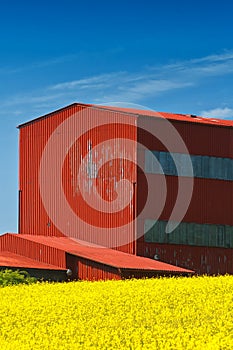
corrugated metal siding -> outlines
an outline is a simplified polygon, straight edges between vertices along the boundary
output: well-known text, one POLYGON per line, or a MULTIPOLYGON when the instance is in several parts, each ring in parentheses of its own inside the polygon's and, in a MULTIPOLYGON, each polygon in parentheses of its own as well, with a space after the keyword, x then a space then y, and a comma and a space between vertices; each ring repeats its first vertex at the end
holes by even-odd
MULTIPOLYGON (((197 155, 206 155, 216 157, 233 158, 232 140, 233 136, 232 135, 233 131, 232 127, 220 127, 217 125, 210 125, 190 123, 185 121, 169 120, 181 136, 185 143, 190 154, 197 155)), ((159 125, 162 125, 163 120, 140 116, 138 119, 138 141, 147 146, 148 149, 153 150, 167 151, 166 146, 152 135, 157 133, 155 132, 159 125), (151 131, 151 135, 145 131, 149 128, 151 131)), ((174 148, 173 152, 181 152, 174 143, 174 148)))
POLYGON ((66 268, 66 261, 65 252, 56 248, 52 247, 25 239, 21 238, 20 235, 14 234, 4 234, 6 235, 0 236, 1 248, 2 251, 7 251, 27 257, 35 260, 41 262, 57 266, 62 268, 66 268))
MULTIPOLYGON (((183 220, 188 222, 222 224, 233 225, 233 182, 224 180, 194 178, 194 185, 191 203, 183 220)), ((176 121, 171 122, 183 139, 190 154, 217 157, 233 158, 232 142, 233 136, 233 129, 229 127, 221 127, 210 125, 198 124, 176 121)), ((157 131, 165 121, 148 117, 139 117, 138 124, 138 142, 144 144, 148 150, 154 150, 167 151, 166 144, 164 145, 157 139, 156 134, 157 131), (151 129, 151 134, 146 130, 151 129)), ((172 176, 166 176, 167 193, 166 202, 160 220, 166 220, 169 218, 176 201, 178 190, 178 177, 172 176)), ((155 184, 148 189, 155 199, 154 207, 148 209, 147 214, 151 215, 146 219, 153 218, 156 206, 162 201, 163 195, 163 191, 162 183, 163 175, 146 174, 150 183, 155 184)), ((146 203, 148 191, 143 190, 139 190, 137 203, 146 203)), ((138 188, 144 187, 140 184, 144 181, 142 172, 138 172, 138 188)), ((183 153, 178 144, 174 140, 173 152, 179 152, 183 153)), ((139 150, 138 155, 143 163, 145 170, 145 154, 139 150)), ((183 177, 184 182, 190 179, 183 177)), ((167 135, 168 138, 173 136, 167 135)))
MULTIPOLYGON (((188 222, 201 223, 218 224, 233 225, 233 181, 223 181, 219 180, 195 178, 193 192, 191 201, 186 214, 183 219, 183 221, 188 222)), ((167 192, 166 203, 160 217, 161 220, 168 220, 174 207, 176 201, 178 189, 178 184, 177 177, 170 176, 166 176, 167 192)), ((156 199, 153 207, 147 209, 147 216, 143 219, 154 219, 155 207, 159 204, 163 197, 163 190, 160 184, 162 181, 162 175, 157 175, 149 174, 148 177, 150 182, 155 184, 153 188, 150 188, 151 193, 156 199)), ((148 194, 144 191, 140 191, 138 194, 138 202, 145 202, 148 194)), ((138 174, 138 179, 140 179, 142 175, 138 174)))
MULTIPOLYGON (((56 229, 51 221, 48 217, 41 200, 39 188, 39 182, 40 162, 44 148, 50 136, 58 126, 62 122, 76 112, 82 110, 82 108, 74 106, 69 109, 62 110, 61 112, 55 113, 52 117, 39 120, 33 123, 31 123, 20 129, 19 150, 19 190, 21 191, 21 195, 19 219, 20 222, 19 233, 37 234, 41 234, 49 236, 64 236, 61 232, 56 229)), ((56 157, 56 153, 54 153, 54 157, 56 157)))
MULTIPOLYGON (((139 255, 153 258, 157 254, 162 261, 194 270, 198 273, 216 274, 233 273, 233 249, 201 247, 182 245, 151 243, 145 243, 143 236, 138 239, 137 252, 139 255)), ((195 178, 192 198, 186 214, 183 219, 184 222, 215 224, 233 225, 233 183, 230 181, 211 179, 195 178)), ((182 137, 190 154, 206 156, 212 157, 233 158, 233 129, 230 127, 221 127, 196 123, 189 123, 176 120, 171 120, 172 124, 182 137)), ((139 117, 138 124, 138 141, 146 146, 147 149, 155 151, 157 150, 167 152, 166 145, 164 145, 155 137, 152 134, 156 135, 156 131, 163 121, 147 117, 139 117), (150 127, 151 135, 143 129, 150 127)), ((141 217, 137 224, 139 234, 144 233, 144 227, 145 219, 153 219, 156 207, 161 202, 163 193, 162 182, 163 175, 146 174, 150 183, 155 184, 148 189, 155 199, 154 206, 147 210, 147 217, 141 217)), ((159 218, 161 220, 168 220, 174 207, 176 201, 178 190, 178 178, 175 176, 166 176, 167 193, 166 200, 163 210, 159 218)), ((146 202, 148 192, 142 190, 138 192, 137 203, 146 202)), ((174 141, 174 146, 171 152, 179 152, 183 153, 174 141)), ((138 187, 143 181, 143 175, 140 171, 138 174, 138 187)), ((145 154, 138 152, 138 157, 139 155, 145 167, 145 154)))
POLYGON ((144 258, 138 256, 107 248, 96 246, 84 245, 69 238, 65 237, 52 237, 40 235, 25 235, 22 234, 18 235, 14 235, 19 239, 23 239, 38 243, 44 245, 61 250, 70 254, 70 257, 74 256, 83 258, 88 260, 95 261, 103 265, 112 266, 116 268, 122 268, 138 270, 166 271, 183 272, 188 272, 178 267, 144 258))
MULTIPOLYGON (((129 156, 132 162, 119 159, 119 151, 124 153, 123 149, 117 150, 118 145, 114 140, 118 138, 135 141, 137 136, 135 121, 132 116, 122 115, 118 112, 109 112, 87 107, 85 111, 87 120, 91 124, 92 118, 99 118, 100 122, 103 114, 109 120, 109 124, 94 129, 90 132, 84 133, 71 148, 64 162, 62 172, 63 187, 66 198, 71 208, 84 222, 88 222, 93 228, 88 237, 85 230, 70 226, 70 222, 66 223, 69 230, 78 232, 78 238, 100 244, 95 241, 98 234, 98 227, 110 228, 121 226, 129 222, 129 229, 125 232, 126 238, 123 244, 116 235, 109 234, 107 240, 107 246, 114 247, 125 252, 134 253, 134 244, 133 244, 135 228, 132 222, 134 214, 132 205, 117 213, 106 213, 100 208, 99 212, 84 203, 81 193, 77 190, 76 177, 80 159, 89 151, 101 142, 108 140, 113 140, 109 148, 107 155, 97 154, 92 155, 96 163, 102 158, 106 161, 110 153, 118 155, 116 160, 103 166, 97 179, 94 168, 90 169, 89 182, 97 184, 98 190, 105 200, 110 200, 114 199, 116 183, 122 178, 127 179, 132 183, 136 183, 136 169, 134 164, 136 159, 136 147, 131 149, 129 156)), ((20 207, 20 233, 55 236, 59 237, 63 235, 60 228, 56 227, 46 212, 41 199, 39 187, 39 180, 40 162, 44 148, 50 136, 59 125, 75 113, 85 110, 81 106, 73 106, 48 117, 28 124, 20 129, 20 175, 19 188, 21 192, 20 207)), ((73 125, 73 130, 82 128, 78 116, 73 125)), ((58 199, 51 198, 51 204, 54 208, 60 203, 58 199)), ((60 151, 59 146, 54 152, 53 156, 59 158, 60 151)))
POLYGON ((227 274, 225 273, 233 274, 233 249, 219 248, 199 247, 183 245, 179 245, 150 243, 140 243, 138 246, 138 251, 139 255, 153 258, 156 254, 160 260, 172 264, 182 266, 182 267, 194 270, 198 274, 227 274))
POLYGON ((184 140, 189 150, 190 154, 202 155, 215 156, 213 157, 233 158, 233 151, 230 147, 230 141, 232 138, 232 128, 227 128, 222 127, 207 125, 201 125, 177 122, 174 122, 173 124, 184 140))
MULTIPOLYGON (((126 110, 123 115, 117 111, 113 112, 96 107, 88 109, 87 120, 101 116, 103 112, 109 119, 109 125, 85 134, 70 150, 65 160, 63 168, 63 188, 69 203, 75 213, 79 212, 84 220, 92 220, 93 226, 93 238, 96 234, 98 225, 108 228, 132 221, 135 215, 133 205, 122 213, 121 217, 110 215, 99 215, 81 204, 79 193, 74 191, 74 186, 77 169, 77 160, 83 152, 87 152, 86 146, 92 147, 105 139, 119 137, 137 141, 152 150, 167 151, 166 146, 148 133, 144 129, 156 130, 156 126, 164 121, 156 118, 138 117, 138 132, 124 125, 118 126, 112 123, 124 123, 128 119, 132 120, 132 116, 128 115, 126 110)), ((62 236, 62 232, 53 224, 45 210, 40 197, 38 177, 41 157, 45 146, 50 136, 59 125, 77 111, 81 111, 84 107, 76 105, 54 113, 50 116, 28 124, 20 129, 20 210, 20 233, 62 236)), ((232 182, 227 181, 203 179, 195 179, 193 196, 188 210, 183 220, 189 222, 233 225, 233 191, 232 182)), ((188 122, 188 117, 177 117, 173 114, 172 123, 183 138, 190 154, 197 155, 206 155, 213 157, 233 158, 233 141, 231 125, 214 126, 213 122, 207 125, 204 120, 200 121, 194 118, 192 122, 188 122)), ((186 247, 190 255, 186 256, 183 248, 184 258, 176 252, 176 260, 171 257, 174 252, 172 246, 163 246, 161 253, 166 262, 180 265, 181 263, 190 264, 186 267, 209 273, 217 273, 212 271, 231 269, 232 263, 228 255, 222 255, 226 249, 206 248, 206 252, 202 249, 203 255, 199 256, 200 247, 186 247), (219 254, 218 259, 211 255, 217 252, 219 254), (217 261, 224 261, 220 268, 217 261), (207 267, 203 267, 206 260, 208 260, 207 267), (199 258, 194 258, 196 253, 199 258)), ((157 185, 155 188, 147 188, 144 173, 139 169, 134 169, 132 164, 126 163, 124 170, 127 178, 133 183, 137 182, 138 196, 135 202, 137 206, 137 214, 141 211, 147 199, 148 190, 155 191, 155 207, 160 198, 160 175, 150 175, 157 185)), ((95 178, 95 169, 90 161, 89 177, 90 181, 99 180, 99 192, 107 200, 112 198, 115 182, 121 176, 118 171, 119 165, 118 160, 101 169, 101 179, 107 180, 107 183, 95 178)), ((174 206, 178 190, 176 177, 166 176, 168 191, 166 203, 161 216, 162 221, 168 219, 174 206)), ((138 239, 138 255, 151 256, 158 245, 143 243, 143 237, 138 239)), ((135 253, 133 240, 136 227, 132 224, 127 232, 129 244, 118 248, 126 252, 135 253)), ((132 161, 144 157, 139 147, 132 150, 132 161)), ((91 278, 92 274, 101 275, 103 267, 98 267, 96 271, 92 271, 93 267, 88 267, 86 273, 91 278)), ((108 241, 109 246, 119 245, 118 238, 109 234, 108 241)), ((144 221, 142 217, 137 223, 137 229, 140 234, 144 228, 144 221)), ((72 127, 81 128, 78 118, 72 127)), ((54 158, 59 157, 60 151, 59 146, 54 154, 54 158)), ((181 151, 174 145, 173 153, 181 151)), ((151 208, 151 219, 155 208, 151 208)), ((85 232, 80 232, 84 235, 81 238, 85 240, 85 232)), ((81 267, 80 271, 84 271, 87 267, 81 267)), ((87 262, 82 266, 89 266, 87 262)))
POLYGON ((82 280, 96 281, 101 280, 105 280, 110 279, 119 280, 121 279, 120 270, 114 267, 109 266, 86 259, 80 258, 78 260, 78 278, 82 280))

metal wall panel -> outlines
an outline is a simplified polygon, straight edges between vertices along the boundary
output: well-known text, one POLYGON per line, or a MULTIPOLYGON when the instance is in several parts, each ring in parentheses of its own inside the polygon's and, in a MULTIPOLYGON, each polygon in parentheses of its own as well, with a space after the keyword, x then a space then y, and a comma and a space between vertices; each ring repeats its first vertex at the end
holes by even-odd
MULTIPOLYGON (((20 198, 19 229, 20 233, 55 236, 69 235, 68 230, 78 232, 78 238, 118 249, 128 253, 134 253, 135 249, 134 240, 136 227, 132 221, 135 215, 132 203, 117 213, 106 213, 102 207, 97 211, 85 203, 80 192, 77 187, 77 176, 80 160, 89 152, 87 172, 87 191, 95 191, 94 186, 98 186, 98 191, 105 201, 110 201, 115 199, 117 185, 120 180, 127 179, 131 184, 136 183, 136 146, 129 149, 127 145, 128 140, 136 141, 137 134, 135 125, 136 121, 135 117, 117 112, 112 112, 94 108, 86 108, 85 113, 87 122, 98 119, 100 124, 103 115, 110 122, 83 134, 71 147, 63 163, 62 174, 62 184, 66 199, 72 211, 84 222, 89 223, 89 233, 88 238, 86 231, 63 218, 68 231, 61 230, 48 214, 41 199, 39 184, 40 163, 45 146, 53 133, 61 124, 69 119, 73 114, 77 113, 77 118, 73 122, 72 130, 82 130, 81 120, 79 122, 78 111, 83 113, 84 107, 75 105, 46 117, 20 127, 20 153, 19 182, 20 198), (116 235, 109 234, 104 243, 101 242, 101 233, 101 227, 108 228, 123 226, 129 224, 128 228, 125 232, 125 237, 123 241, 116 235), (93 147, 111 139, 110 145, 96 152, 93 147), (107 166, 102 166, 98 174, 96 174, 96 165, 105 162, 107 166), (120 149, 115 139, 123 140, 120 149), (116 160, 110 160, 116 154, 116 160), (126 158, 132 160, 127 162, 126 158), (97 237, 100 241, 96 242, 97 237)), ((58 135, 62 141, 53 152, 53 157, 59 160, 62 144, 67 135, 58 135)), ((50 204, 55 212, 59 202, 59 198, 50 198, 50 204)), ((47 182, 46 177, 42 181, 47 182)))
POLYGON ((99 263, 86 259, 82 258, 78 258, 78 278, 82 280, 85 280, 94 281, 112 279, 116 280, 120 280, 121 278, 120 270, 114 267, 109 266, 99 263))
MULTIPOLYGON (((201 273, 208 273, 212 274, 221 273, 233 273, 233 249, 227 248, 215 248, 168 244, 150 243, 145 242, 142 234, 144 230, 145 219, 153 219, 156 207, 161 201, 163 196, 161 183, 163 175, 159 175, 148 174, 149 183, 155 184, 148 189, 155 199, 154 206, 147 210, 147 217, 141 217, 137 224, 138 230, 142 237, 138 240, 137 249, 137 253, 142 256, 153 257, 157 254, 162 261, 183 267, 189 268, 201 273)), ((171 122, 178 132, 184 141, 190 155, 195 155, 194 160, 197 164, 194 170, 199 174, 204 171, 205 174, 212 175, 217 171, 220 178, 228 177, 232 179, 233 139, 233 131, 232 127, 226 127, 191 123, 172 120, 171 122)), ((191 202, 183 219, 184 222, 204 224, 233 225, 233 185, 232 181, 199 178, 195 178, 193 192, 191 202)), ((138 142, 144 144, 148 150, 153 150, 157 155, 159 160, 160 155, 158 151, 167 152, 166 144, 162 144, 153 134, 156 135, 156 131, 164 121, 147 117, 139 117, 138 122, 138 142), (150 128, 151 134, 143 130, 150 128)), ((167 165, 166 171, 170 172, 170 176, 166 176, 167 193, 165 205, 159 219, 162 220, 168 220, 174 207, 178 191, 178 184, 177 177, 173 175, 173 167, 169 168, 166 159, 164 161, 167 165)), ((155 172, 159 173, 158 165, 149 161, 138 152, 144 162, 144 169, 151 173, 155 172)), ((147 191, 138 191, 138 196, 137 203, 141 202, 145 203, 147 199, 147 191)), ((194 226, 193 231, 193 236, 189 238, 194 244, 198 237, 198 233, 194 226)), ((171 152, 183 153, 174 141, 174 146, 171 152)), ((138 183, 140 188, 140 182, 143 177, 141 173, 138 173, 138 183)))
MULTIPOLYGON (((136 212, 140 212, 147 199, 147 190, 155 192, 155 207, 162 194, 159 187, 161 175, 149 175, 156 184, 155 188, 146 189, 145 177, 141 168, 136 170, 132 163, 116 161, 101 169, 99 179, 96 170, 96 165, 99 158, 92 152, 92 148, 103 140, 115 138, 129 139, 141 143, 147 148, 151 150, 167 151, 166 146, 153 136, 144 130, 147 129, 156 130, 156 124, 164 122, 156 118, 130 116, 117 111, 103 110, 96 108, 89 108, 86 115, 88 122, 103 115, 108 117, 109 123, 100 129, 95 129, 84 135, 71 147, 65 160, 62 169, 63 189, 68 202, 74 213, 80 214, 83 220, 91 223, 93 227, 91 238, 95 239, 98 229, 98 225, 108 228, 116 227, 128 222, 132 222, 136 212), (90 155, 88 160, 87 173, 88 177, 87 188, 91 188, 94 182, 98 182, 100 194, 107 200, 114 200, 114 189, 120 178, 124 176, 132 183, 136 183, 138 196, 133 204, 119 215, 96 214, 90 207, 85 206, 76 185, 78 160, 89 151, 90 155), (123 124, 129 119, 131 123, 133 118, 138 125, 138 131, 123 124)), ((54 225, 45 209, 40 195, 38 175, 40 167, 40 163, 44 148, 52 134, 61 123, 65 121, 73 114, 82 111, 84 107, 76 105, 54 113, 47 117, 23 126, 20 130, 20 179, 19 183, 20 199, 19 232, 23 233, 56 236, 67 235, 54 225)), ((192 199, 184 220, 188 222, 233 225, 233 192, 232 181, 198 179, 194 179, 194 190, 192 199)), ((172 123, 183 139, 191 155, 200 156, 233 158, 233 146, 232 127, 226 127, 200 124, 173 120, 172 123)), ((143 220, 138 220, 136 226, 132 223, 126 233, 128 242, 123 248, 118 237, 110 234, 108 238, 108 245, 129 253, 135 253, 134 236, 137 229, 139 234, 143 231, 144 224, 143 220)), ((178 190, 177 178, 173 176, 167 176, 167 200, 161 216, 161 220, 168 220, 175 203, 178 190)), ((93 272, 91 267, 85 263, 80 269, 80 273, 91 278, 93 273, 101 277, 103 267, 93 272)), ((144 243, 142 237, 138 241, 138 254, 147 256, 148 252, 153 250, 153 244, 149 245, 144 243)), ((138 163, 137 153, 143 159, 140 148, 133 147, 130 156, 133 162, 138 163)), ((193 264, 197 267, 199 263, 192 255, 184 260, 181 255, 176 261, 193 264)), ((103 155, 104 161, 117 150, 117 143, 103 155)), ((208 250, 208 254, 199 259, 211 261, 211 254, 216 251, 208 250)), ((59 157, 62 146, 58 146, 53 155, 55 159, 59 157)), ((81 125, 77 117, 72 128, 82 129, 81 125)), ((55 208, 59 202, 51 198, 51 204, 55 208)), ((170 249, 165 247, 163 251, 164 259, 170 255, 165 252, 170 249)), ((153 219, 153 207, 150 214, 143 219, 153 219)), ((181 152, 174 143, 173 152, 181 152)), ((227 265, 229 270, 230 263, 228 258, 224 258, 227 265)), ((199 269, 212 271, 212 266, 199 269)), ((56 135, 63 140, 67 135, 56 135)), ((85 234, 83 230, 81 239, 85 240, 85 234)), ((210 173, 212 172, 212 165, 208 164, 210 173)), ((78 231, 80 227, 72 227, 78 231)), ((197 247, 192 247, 193 253, 197 247)), ((213 257, 213 267, 216 263, 213 257)), ((192 266, 185 266, 192 269, 192 266)))
MULTIPOLYGON (((36 234, 51 235, 62 236, 64 235, 56 229, 51 221, 48 217, 41 200, 39 188, 39 182, 40 162, 44 148, 50 136, 58 126, 63 121, 81 108, 73 107, 54 114, 50 117, 42 119, 26 125, 20 128, 19 141, 19 178, 20 202, 19 225, 19 233, 36 234)), ((54 157, 59 156, 54 151, 54 157)))
MULTIPOLYGON (((183 219, 185 222, 233 225, 233 182, 229 181, 212 179, 194 178, 194 187, 191 201, 186 214, 183 219)), ((231 171, 231 167, 228 163, 232 164, 233 152, 232 146, 233 138, 233 128, 227 127, 190 123, 172 120, 171 122, 184 141, 190 154, 195 155, 195 160, 200 156, 209 160, 214 158, 216 163, 220 158, 219 171, 219 176, 223 176, 224 169, 227 169, 227 175, 232 177, 231 171), (224 158, 227 158, 227 166, 224 165, 224 158)), ((142 144, 149 150, 154 150, 159 158, 159 151, 167 152, 166 145, 161 142, 156 135, 158 129, 165 126, 164 121, 159 119, 142 116, 138 118, 138 144, 142 144), (152 131, 148 134, 148 128, 152 131)), ((166 176, 167 193, 166 198, 166 202, 160 217, 161 220, 168 220, 174 207, 178 192, 178 178, 173 176, 172 169, 166 169, 171 172, 171 176, 166 176)), ((161 203, 163 196, 163 189, 162 185, 163 175, 159 175, 147 174, 149 183, 152 184, 148 190, 155 199, 153 207, 147 209, 147 216, 143 219, 153 219, 157 207, 161 203)), ((141 190, 143 179, 142 173, 138 171, 138 194, 137 203, 146 203, 148 195, 147 190, 141 190)), ((158 166, 154 169, 155 164, 145 164, 148 159, 138 150, 138 155, 145 168, 150 172, 157 171, 158 166)), ((174 139, 174 144, 172 152, 183 152, 174 139)), ((213 167, 208 162, 207 171, 211 173, 213 167)), ((169 133, 166 138, 172 138, 169 133)), ((199 166, 204 165, 199 161, 199 166)), ((185 183, 186 179, 184 176, 183 180, 185 183)), ((198 171, 198 165, 195 170, 198 171)), ((162 156, 166 156, 163 152, 162 156)), ((141 235, 141 227, 139 233, 141 235)))
MULTIPOLYGON (((182 221, 188 222, 199 223, 220 224, 233 226, 233 181, 228 181, 214 180, 195 178, 193 192, 190 204, 182 221)), ((166 202, 159 220, 168 220, 174 207, 176 201, 178 190, 178 184, 177 177, 171 176, 166 176, 167 193, 166 198, 166 202)), ((163 194, 162 186, 160 186, 162 175, 158 175, 148 174, 149 182, 155 185, 149 189, 153 198, 155 198, 153 207, 148 207, 147 213, 147 217, 143 216, 142 219, 153 219, 157 208, 162 200, 163 194)), ((145 203, 147 199, 147 191, 138 191, 138 202, 145 203)), ((141 174, 138 174, 138 182, 140 182, 141 174)))
POLYGON ((6 235, 0 236, 1 248, 2 251, 7 251, 27 257, 37 261, 49 264, 63 268, 66 268, 66 261, 65 252, 56 248, 51 247, 43 244, 27 240, 20 237, 20 235, 14 234, 4 234, 6 235))
POLYGON ((225 273, 233 274, 233 249, 219 248, 200 247, 183 245, 161 244, 149 243, 138 244, 138 251, 139 255, 154 258, 155 255, 160 260, 168 263, 186 268, 193 270, 198 274, 208 274, 212 275, 221 274, 227 274, 225 273))
MULTIPOLYGON (((186 145, 190 154, 197 155, 202 155, 226 158, 233 158, 233 149, 232 145, 233 141, 233 127, 225 127, 216 125, 208 125, 176 120, 170 120, 171 123, 179 133, 186 145)), ((138 121, 138 142, 139 142, 147 146, 149 150, 167 151, 166 145, 162 144, 159 139, 154 137, 159 126, 163 125, 163 120, 158 118, 154 118, 143 116, 139 116, 138 121), (145 132, 149 127, 151 133, 145 132)), ((173 152, 178 152, 182 151, 177 147, 177 144, 174 143, 174 148, 173 152)), ((169 134, 166 136, 169 138, 169 134)))

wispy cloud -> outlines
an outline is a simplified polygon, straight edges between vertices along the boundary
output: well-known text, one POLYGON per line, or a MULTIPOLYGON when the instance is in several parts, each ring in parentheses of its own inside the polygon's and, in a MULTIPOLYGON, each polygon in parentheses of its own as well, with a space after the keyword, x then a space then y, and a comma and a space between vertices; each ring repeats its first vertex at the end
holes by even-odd
MULTIPOLYGON (((161 73, 167 72, 168 74, 177 76, 178 77, 186 77, 187 79, 191 78, 194 80, 199 80, 208 77, 228 74, 233 72, 233 51, 226 51, 220 54, 210 55, 198 58, 196 58, 184 61, 179 61, 172 64, 169 64, 159 68, 161 73)), ((158 70, 158 67, 151 67, 151 69, 158 70)))
POLYGON ((90 77, 59 83, 49 87, 49 90, 57 90, 66 92, 73 91, 89 90, 91 96, 93 90, 96 94, 97 99, 100 95, 105 96, 110 94, 112 99, 115 96, 124 98, 126 91, 128 96, 139 101, 146 94, 157 94, 175 89, 181 89, 200 84, 207 77, 222 75, 233 73, 233 51, 227 51, 218 55, 211 55, 207 56, 160 66, 148 67, 142 71, 136 72, 114 72, 106 74, 102 74, 90 77))
POLYGON ((149 95, 158 93, 175 89, 187 87, 192 85, 192 83, 186 83, 164 80, 149 79, 145 81, 140 81, 129 88, 132 93, 136 93, 140 95, 149 95))
MULTIPOLYGON (((148 79, 143 79, 136 82, 124 84, 119 84, 115 90, 107 92, 102 96, 102 104, 104 100, 107 102, 111 101, 134 102, 132 103, 142 102, 145 98, 155 97, 162 94, 176 89, 180 89, 191 86, 193 83, 182 82, 178 82, 170 80, 148 79)), ((95 102, 101 102, 101 98, 95 98, 95 102)))
POLYGON ((146 96, 157 95, 163 92, 175 89, 180 89, 185 87, 192 86, 192 82, 186 82, 173 79, 158 79, 156 74, 149 72, 139 72, 135 73, 123 72, 114 72, 107 74, 103 74, 83 79, 60 83, 49 87, 49 90, 63 91, 65 93, 72 91, 76 91, 81 94, 83 90, 88 90, 90 96, 95 96, 95 99, 102 98, 106 99, 108 95, 108 100, 117 99, 131 99, 134 101, 139 101, 146 96))
MULTIPOLYGON (((83 77, 80 79, 75 79, 68 81, 58 82, 52 86, 48 86, 42 89, 15 96, 6 101, 2 101, 1 106, 9 108, 11 106, 21 111, 21 106, 30 105, 35 109, 42 112, 46 111, 46 106, 53 108, 63 104, 67 104, 76 101, 102 103, 112 101, 117 101, 137 103, 142 103, 148 98, 161 96, 177 90, 188 89, 201 86, 209 77, 224 76, 233 73, 233 51, 226 51, 220 54, 216 54, 175 63, 145 68, 136 72, 118 71, 90 76, 83 77)), ((207 110, 202 111, 202 115, 206 115, 210 117, 214 116, 222 118, 232 118, 231 109, 226 107, 207 110)), ((69 58, 69 56, 63 56, 54 61, 58 62, 69 58)), ((48 61, 40 64, 49 64, 53 61, 48 61)))
POLYGON ((190 60, 190 62, 194 63, 211 62, 217 62, 221 61, 232 60, 233 58, 233 51, 224 51, 224 52, 220 54, 216 54, 210 55, 203 57, 190 60))
POLYGON ((125 73, 119 72, 118 73, 102 74, 95 76, 83 79, 77 80, 56 84, 48 88, 51 90, 64 90, 68 89, 69 90, 77 87, 80 88, 89 88, 99 86, 100 83, 101 87, 104 84, 108 84, 114 80, 112 79, 118 79, 122 77, 125 73))
POLYGON ((107 101, 114 100, 131 101, 133 102, 140 101, 145 97, 158 95, 159 94, 170 90, 179 89, 192 85, 191 83, 179 81, 163 79, 158 79, 152 74, 148 73, 144 73, 112 72, 114 73, 102 74, 82 79, 65 82, 46 87, 45 89, 21 95, 13 96, 9 99, 2 102, 2 107, 18 106, 28 104, 26 105, 42 106, 48 102, 58 101, 66 103, 79 100, 84 102, 97 101, 107 101))
POLYGON ((204 117, 214 118, 223 119, 233 119, 233 108, 223 107, 225 108, 218 108, 207 110, 202 111, 200 114, 204 117))

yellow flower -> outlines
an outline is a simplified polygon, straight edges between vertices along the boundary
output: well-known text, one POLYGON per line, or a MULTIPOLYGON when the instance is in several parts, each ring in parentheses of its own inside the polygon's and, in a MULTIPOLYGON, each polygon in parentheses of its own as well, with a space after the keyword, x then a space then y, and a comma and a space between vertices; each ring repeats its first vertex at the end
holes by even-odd
POLYGON ((188 350, 197 349, 218 350, 233 349, 233 334, 232 330, 233 318, 232 293, 233 287, 233 276, 206 277, 189 277, 136 280, 96 282, 47 283, 28 285, 23 285, 0 288, 0 338, 1 350, 35 350, 40 349, 44 350, 106 349, 134 349, 188 350))

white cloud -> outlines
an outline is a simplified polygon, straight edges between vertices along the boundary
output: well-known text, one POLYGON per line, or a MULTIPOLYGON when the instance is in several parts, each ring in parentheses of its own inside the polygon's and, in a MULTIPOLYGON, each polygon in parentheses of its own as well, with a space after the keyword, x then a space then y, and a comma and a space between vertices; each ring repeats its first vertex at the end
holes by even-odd
MULTIPOLYGON (((171 76, 179 77, 185 79, 191 79, 195 81, 208 77, 215 76, 219 76, 229 74, 233 72, 233 51, 227 51, 220 54, 206 56, 192 59, 184 61, 180 61, 160 67, 159 66, 159 70, 163 75, 165 71, 171 76)), ((152 70, 158 70, 158 67, 151 67, 152 70)))
POLYGON ((65 82, 59 83, 49 87, 48 90, 59 90, 66 94, 72 91, 78 94, 82 93, 82 90, 87 90, 91 99, 100 99, 107 95, 108 99, 133 99, 133 102, 140 101, 145 95, 149 96, 153 94, 156 95, 170 90, 179 89, 201 84, 202 80, 212 76, 219 76, 233 73, 233 51, 227 51, 218 55, 211 55, 207 56, 160 66, 150 67, 138 72, 112 72, 107 74, 103 74, 65 82))
POLYGON ((204 117, 210 118, 227 119, 233 119, 233 108, 223 107, 225 108, 218 108, 207 110, 202 111, 200 114, 204 117))
POLYGON ((186 83, 164 80, 148 79, 148 80, 140 82, 139 82, 133 86, 130 87, 130 91, 133 92, 144 95, 149 95, 158 93, 179 88, 183 88, 192 85, 192 83, 186 83))
POLYGON ((191 62, 195 63, 208 62, 213 62, 224 61, 233 59, 233 52, 231 51, 226 51, 220 54, 209 55, 204 57, 191 60, 191 62))
POLYGON ((193 83, 174 79, 158 79, 156 73, 149 71, 141 73, 141 72, 132 73, 119 71, 121 72, 114 72, 107 74, 102 74, 95 76, 77 80, 56 84, 47 89, 51 91, 61 91, 65 94, 69 93, 73 91, 78 95, 82 94, 82 90, 88 90, 90 99, 101 100, 124 100, 139 101, 146 96, 156 95, 170 90, 182 88, 193 85, 193 83))
POLYGON ((121 78, 124 73, 120 72, 116 73, 102 74, 96 76, 90 77, 83 79, 75 80, 67 82, 56 84, 52 86, 49 87, 50 90, 65 90, 69 89, 69 90, 77 87, 80 88, 86 87, 86 88, 90 87, 90 88, 98 86, 99 84, 103 85, 103 83, 107 84, 113 80, 113 79, 117 79, 121 78))
MULTIPOLYGON (((145 98, 158 96, 163 93, 177 89, 181 89, 192 85, 192 83, 180 82, 169 80, 147 79, 143 78, 143 79, 132 82, 123 83, 119 83, 115 90, 109 92, 105 91, 105 93, 102 97, 102 101, 113 101, 136 102, 141 101, 145 98)), ((96 100, 100 102, 100 99, 96 100)))
MULTIPOLYGON (((50 106, 59 104, 59 105, 71 103, 75 101, 90 102, 97 101, 101 103, 111 101, 120 101, 136 103, 141 103, 147 98, 156 97, 166 93, 181 89, 186 89, 195 86, 199 86, 210 77, 219 76, 224 76, 233 73, 233 51, 227 51, 217 55, 211 55, 207 56, 160 66, 148 67, 136 72, 118 71, 90 76, 79 79, 74 79, 70 81, 60 82, 42 89, 14 96, 7 100, 2 102, 2 107, 17 106, 18 109, 25 105, 44 110, 46 105, 50 106)), ((209 111, 203 111, 202 115, 215 116, 222 118, 229 118, 232 116, 230 108, 222 108, 209 111)), ((69 59, 69 57, 60 57, 55 62, 69 59)), ((53 62, 43 62, 40 64, 49 64, 53 62)))

